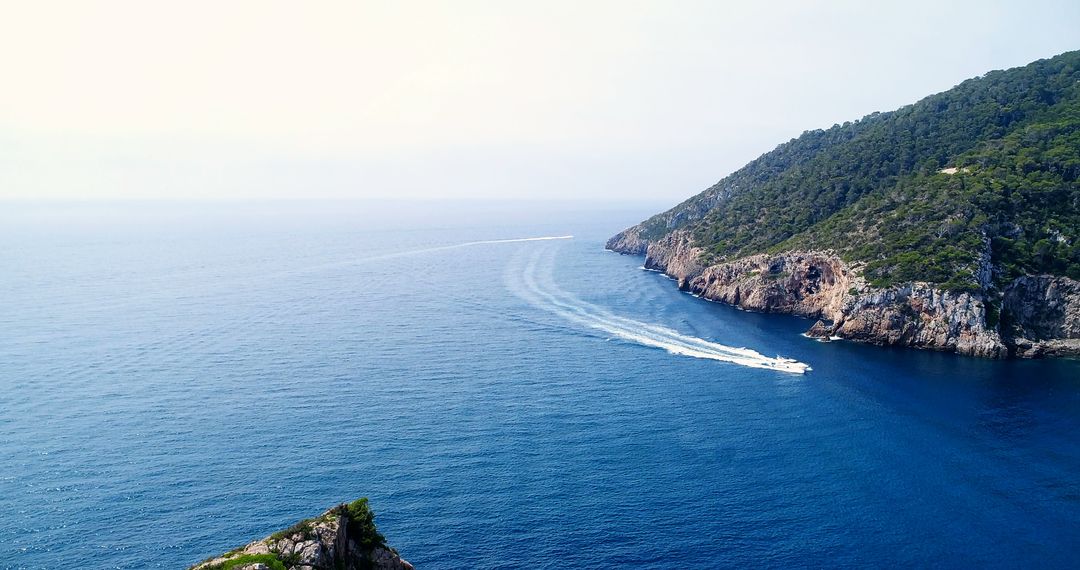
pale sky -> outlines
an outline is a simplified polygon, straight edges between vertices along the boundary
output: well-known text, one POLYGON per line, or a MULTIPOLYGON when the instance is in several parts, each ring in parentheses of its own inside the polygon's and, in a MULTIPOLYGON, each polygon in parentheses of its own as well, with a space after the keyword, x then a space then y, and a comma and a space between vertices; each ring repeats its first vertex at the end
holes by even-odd
POLYGON ((762 153, 802 132, 904 105, 990 70, 1018 66, 1080 47, 1080 1, 739 2, 657 1, 413 2, 139 1, 0 1, 0 197, 22 199, 222 198, 539 198, 675 202, 696 193, 762 153))

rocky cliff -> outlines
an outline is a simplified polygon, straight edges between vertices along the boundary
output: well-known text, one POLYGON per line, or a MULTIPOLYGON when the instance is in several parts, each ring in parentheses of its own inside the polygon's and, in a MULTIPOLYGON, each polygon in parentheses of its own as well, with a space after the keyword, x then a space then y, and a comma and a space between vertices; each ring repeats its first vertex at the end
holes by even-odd
POLYGON ((381 534, 374 527, 373 516, 364 498, 352 503, 339 505, 317 517, 304 520, 289 528, 193 566, 191 570, 411 570, 413 566, 401 558, 395 550, 387 546, 381 534))
POLYGON ((981 294, 947 291, 924 282, 910 282, 882 288, 869 286, 861 273, 861 266, 847 264, 831 251, 790 251, 773 254, 760 254, 718 263, 705 263, 702 249, 694 245, 690 232, 676 230, 652 242, 641 238, 637 226, 610 239, 606 248, 625 254, 645 254, 645 268, 659 270, 677 280, 680 288, 708 299, 756 311, 792 314, 817 320, 807 334, 827 339, 837 337, 875 344, 914 347, 991 358, 1010 356, 1080 355, 1080 282, 1063 277, 1030 276, 1017 279, 1002 293, 1000 324, 995 306, 981 294))
POLYGON ((1015 355, 1027 357, 1050 356, 1080 356, 1080 282, 1068 278, 1042 275, 1020 277, 1012 282, 1004 292, 1001 315, 1001 328, 1010 348, 1015 355))

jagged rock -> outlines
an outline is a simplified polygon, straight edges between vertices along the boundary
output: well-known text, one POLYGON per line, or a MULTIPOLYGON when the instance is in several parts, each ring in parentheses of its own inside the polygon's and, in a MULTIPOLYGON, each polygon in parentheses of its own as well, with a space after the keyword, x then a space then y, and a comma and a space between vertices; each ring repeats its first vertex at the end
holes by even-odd
POLYGON ((805 334, 809 337, 827 340, 831 337, 833 333, 832 326, 824 324, 826 323, 819 318, 811 328, 807 330, 805 334))
MULTIPOLYGON (((330 569, 353 570, 369 569, 374 570, 413 570, 413 566, 401 558, 395 550, 386 546, 363 547, 357 542, 360 525, 352 520, 349 513, 349 505, 338 505, 318 517, 303 521, 286 530, 253 542, 219 557, 213 558, 193 566, 190 570, 214 570, 221 568, 229 562, 247 556, 263 556, 272 557, 281 562, 289 570, 311 570, 330 569)), ((234 566, 229 570, 271 570, 265 561, 254 561, 234 566)))

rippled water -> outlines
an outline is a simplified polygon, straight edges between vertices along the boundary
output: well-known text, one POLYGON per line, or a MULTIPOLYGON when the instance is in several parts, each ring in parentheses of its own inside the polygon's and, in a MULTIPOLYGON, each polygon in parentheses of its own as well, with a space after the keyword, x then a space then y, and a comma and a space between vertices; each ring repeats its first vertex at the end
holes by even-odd
POLYGON ((335 204, 203 205, 8 205, 0 219, 0 561, 1 567, 179 568, 276 530, 338 502, 369 495, 387 539, 420 568, 702 567, 820 565, 1071 566, 1080 538, 1080 366, 1074 361, 999 362, 803 339, 805 320, 741 312, 682 294, 664 276, 640 270, 641 260, 602 251, 604 238, 658 208, 616 210, 483 204, 414 206, 335 204), (777 355, 811 366, 806 375, 769 368, 777 355), (501 239, 571 235, 574 239, 491 243, 501 239))

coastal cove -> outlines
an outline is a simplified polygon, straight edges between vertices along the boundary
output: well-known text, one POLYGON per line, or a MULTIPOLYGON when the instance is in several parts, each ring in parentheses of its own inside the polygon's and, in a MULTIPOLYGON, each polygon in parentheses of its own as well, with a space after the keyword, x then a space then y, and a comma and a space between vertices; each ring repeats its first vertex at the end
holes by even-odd
POLYGON ((624 208, 479 202, 453 204, 270 202, 256 205, 168 203, 14 205, 0 215, 0 284, 8 309, 0 320, 0 513, 0 567, 182 568, 243 545, 357 497, 368 497, 387 542, 418 569, 525 567, 682 567, 889 566, 1068 567, 1080 537, 1080 362, 1066 359, 995 360, 842 341, 825 343, 802 337, 814 320, 746 311, 693 297, 656 271, 642 271, 643 258, 605 251, 606 239, 659 209, 655 204, 624 208), (801 374, 779 369, 790 360, 810 367, 801 374))

